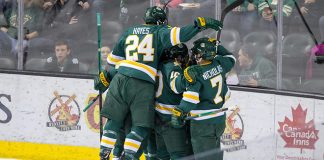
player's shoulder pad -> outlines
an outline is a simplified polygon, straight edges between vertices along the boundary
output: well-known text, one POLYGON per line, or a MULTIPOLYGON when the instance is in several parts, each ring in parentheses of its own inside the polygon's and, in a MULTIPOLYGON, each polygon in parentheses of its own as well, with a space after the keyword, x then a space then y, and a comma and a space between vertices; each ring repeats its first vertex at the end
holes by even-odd
POLYGON ((52 63, 53 61, 53 57, 49 57, 46 59, 46 63, 52 63))
POLYGON ((72 63, 74 64, 78 64, 79 62, 80 61, 76 58, 72 58, 72 63))

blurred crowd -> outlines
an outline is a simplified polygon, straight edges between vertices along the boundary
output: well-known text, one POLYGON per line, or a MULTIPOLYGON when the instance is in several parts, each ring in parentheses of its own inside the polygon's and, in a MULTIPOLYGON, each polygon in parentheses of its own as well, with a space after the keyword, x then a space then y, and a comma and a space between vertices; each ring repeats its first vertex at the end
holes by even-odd
MULTIPOLYGON (((197 16, 216 17, 216 0, 173 0, 169 3, 165 0, 155 0, 152 5, 150 0, 22 0, 24 5, 23 26, 23 44, 18 46, 18 0, 0 0, 0 68, 9 69, 15 69, 17 65, 17 55, 20 47, 22 47, 24 60, 24 70, 85 73, 96 74, 98 69, 97 62, 97 39, 96 12, 102 13, 102 49, 104 53, 102 57, 102 67, 106 68, 106 57, 118 39, 124 28, 143 22, 143 11, 151 5, 167 6, 169 26, 181 26, 187 23, 197 16)), ((223 29, 220 40, 225 47, 236 55, 238 62, 235 68, 229 75, 228 82, 233 85, 240 85, 258 87, 276 88, 277 68, 277 39, 278 15, 277 8, 278 0, 245 0, 241 5, 235 8, 225 17, 223 29)), ((313 38, 307 30, 302 20, 300 13, 302 14, 318 42, 324 44, 324 0, 283 0, 283 37, 281 37, 283 46, 282 59, 282 85, 284 89, 297 91, 306 89, 312 92, 324 93, 323 88, 319 91, 318 85, 324 86, 321 81, 324 77, 321 65, 314 63, 311 55, 315 45, 313 38), (295 2, 299 5, 300 14, 296 7, 295 2)), ((222 10, 236 0, 221 0, 222 10)), ((203 32, 204 35, 215 36, 214 32, 203 32)))

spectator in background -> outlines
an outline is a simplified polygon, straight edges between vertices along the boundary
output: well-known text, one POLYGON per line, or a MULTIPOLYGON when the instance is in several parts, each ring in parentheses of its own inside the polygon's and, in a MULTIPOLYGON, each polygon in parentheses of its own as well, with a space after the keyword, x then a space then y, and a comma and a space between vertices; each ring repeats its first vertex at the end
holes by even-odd
POLYGON ((89 23, 89 19, 91 18, 90 13, 90 8, 92 0, 59 0, 55 1, 51 0, 44 0, 48 2, 43 3, 43 8, 45 11, 45 18, 43 24, 45 29, 44 30, 43 36, 48 38, 53 39, 53 35, 54 33, 54 38, 58 39, 62 39, 73 38, 76 40, 83 39, 79 36, 86 36, 86 34, 80 34, 80 32, 86 33, 88 32, 84 32, 90 24, 89 23))
MULTIPOLYGON (((240 37, 244 37, 244 36, 257 28, 256 24, 258 23, 259 19, 257 7, 258 7, 258 1, 254 0, 249 0, 247 1, 243 1, 245 2, 241 5, 235 8, 225 17, 224 22, 224 28, 229 29, 233 29, 237 30, 240 34, 240 37)), ((227 0, 227 5, 229 5, 235 2, 237 0, 227 0)))
MULTIPOLYGON (((296 0, 299 5, 300 9, 301 12, 315 36, 317 39, 321 38, 319 33, 320 33, 319 23, 320 17, 324 15, 324 9, 323 11, 324 1, 322 0, 296 0)), ((292 18, 290 21, 289 25, 290 33, 304 33, 308 34, 307 30, 296 8, 293 12, 292 14, 292 18)))
MULTIPOLYGON (((23 44, 24 50, 27 48, 29 40, 33 39, 37 37, 38 37, 41 27, 40 22, 42 21, 43 15, 42 9, 38 6, 35 0, 23 0, 25 9, 24 10, 24 26, 23 30, 24 38, 23 44)), ((10 51, 15 55, 17 55, 18 51, 18 20, 17 22, 18 14, 18 8, 17 1, 12 1, 12 7, 6 9, 4 13, 5 18, 8 25, 6 26, 1 27, 1 31, 7 33, 8 36, 11 41, 12 50, 10 51)))
MULTIPOLYGON (((110 55, 111 51, 110 47, 106 46, 102 46, 104 47, 101 47, 101 68, 102 66, 101 70, 106 70, 110 69, 108 68, 109 66, 107 62, 107 58, 109 53, 110 55)), ((92 66, 90 70, 89 71, 90 74, 98 74, 98 61, 96 61, 92 63, 92 66)))
POLYGON ((104 47, 101 47, 101 62, 102 70, 104 69, 108 70, 107 66, 108 68, 107 58, 109 53, 110 55, 111 51, 110 47, 106 46, 102 46, 104 47))
MULTIPOLYGON (((276 31, 277 23, 277 6, 278 0, 258 0, 258 10, 262 17, 260 21, 260 28, 264 30, 269 30, 274 32, 276 31)), ((286 22, 288 21, 288 17, 290 17, 292 13, 294 4, 293 5, 293 0, 283 0, 283 10, 284 22, 286 22)), ((287 25, 288 25, 288 23, 284 23, 287 25)))
POLYGON ((150 6, 150 1, 148 0, 120 0, 120 7, 119 20, 123 25, 124 23, 124 28, 130 27, 131 26, 139 22, 144 22, 143 17, 143 12, 142 14, 143 8, 146 8, 150 6))
POLYGON ((68 23, 72 24, 76 22, 77 22, 76 16, 82 12, 82 10, 88 10, 90 7, 90 2, 87 1, 89 0, 44 0, 42 7, 45 11, 45 17, 46 17, 45 21, 45 25, 48 26, 59 25, 57 24, 64 23, 62 24, 68 23))
POLYGON ((79 61, 77 58, 73 58, 71 54, 71 49, 67 41, 62 40, 55 42, 55 57, 51 57, 47 58, 47 60, 45 64, 45 69, 46 71, 63 72, 79 72, 79 61))
POLYGON ((238 76, 239 78, 239 84, 254 87, 263 87, 274 88, 276 84, 275 78, 276 80, 275 68, 274 64, 269 60, 263 57, 262 56, 262 55, 257 48, 257 46, 253 46, 252 44, 244 44, 239 51, 238 56, 239 65, 241 69, 241 70, 238 76))

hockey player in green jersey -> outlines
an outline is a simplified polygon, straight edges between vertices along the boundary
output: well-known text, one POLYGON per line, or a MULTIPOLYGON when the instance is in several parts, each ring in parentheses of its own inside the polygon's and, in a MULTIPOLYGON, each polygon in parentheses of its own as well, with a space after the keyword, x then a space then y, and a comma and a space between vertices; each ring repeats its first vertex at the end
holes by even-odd
POLYGON ((235 63, 235 57, 221 45, 215 45, 215 42, 207 38, 201 38, 194 42, 192 50, 193 56, 194 54, 198 65, 191 66, 185 69, 184 75, 189 83, 186 90, 183 94, 183 97, 179 106, 174 108, 172 118, 172 125, 176 127, 183 124, 185 116, 189 114, 191 116, 202 114, 206 114, 207 115, 190 120, 191 141, 195 158, 198 160, 223 160, 223 153, 220 149, 220 138, 225 128, 225 122, 226 116, 225 112, 216 113, 214 112, 222 108, 224 103, 229 95, 229 91, 225 79, 225 75, 231 70, 235 63), (205 113, 214 113, 216 114, 207 114, 205 113), (203 153, 209 151, 207 154, 203 153))
POLYGON ((132 124, 131 131, 126 136, 124 147, 125 155, 126 159, 135 159, 134 155, 139 149, 143 141, 149 133, 150 129, 154 127, 154 104, 155 82, 157 71, 158 63, 164 49, 189 40, 202 30, 211 28, 217 31, 222 28, 221 22, 211 18, 198 17, 193 24, 182 27, 170 27, 163 24, 166 20, 166 15, 163 9, 155 6, 147 9, 144 19, 146 24, 134 26, 127 29, 115 46, 112 53, 107 58, 108 64, 118 69, 118 73, 111 71, 105 71, 100 74, 100 78, 95 88, 104 91, 109 87, 105 103, 102 109, 101 114, 109 120, 104 127, 104 133, 102 137, 100 148, 100 158, 107 159, 116 142, 116 138, 127 114, 130 112, 132 124), (108 84, 111 79, 110 86, 108 84))
POLYGON ((188 156, 191 154, 191 145, 190 140, 187 135, 186 128, 185 126, 178 128, 172 127, 170 123, 171 119, 172 111, 175 106, 179 105, 182 98, 182 93, 185 88, 183 81, 183 70, 189 58, 187 46, 182 43, 167 49, 168 53, 165 60, 160 64, 158 73, 159 81, 159 86, 156 95, 155 109, 157 114, 156 119, 155 133, 156 137, 157 154, 157 158, 162 160, 175 159, 188 156))

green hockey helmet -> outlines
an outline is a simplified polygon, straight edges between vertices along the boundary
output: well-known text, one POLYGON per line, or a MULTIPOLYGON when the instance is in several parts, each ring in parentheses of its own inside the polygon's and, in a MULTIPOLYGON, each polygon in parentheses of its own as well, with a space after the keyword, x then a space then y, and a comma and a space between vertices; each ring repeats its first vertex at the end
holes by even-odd
POLYGON ((201 55, 197 58, 201 58, 205 60, 213 60, 216 55, 216 40, 211 38, 203 37, 205 38, 201 38, 195 41, 194 40, 194 45, 192 49, 191 50, 193 55, 197 56, 198 54, 201 55))
POLYGON ((152 6, 154 7, 147 8, 144 18, 145 23, 148 24, 158 24, 158 25, 162 24, 166 21, 167 17, 166 13, 165 12, 162 8, 156 6, 152 6))

